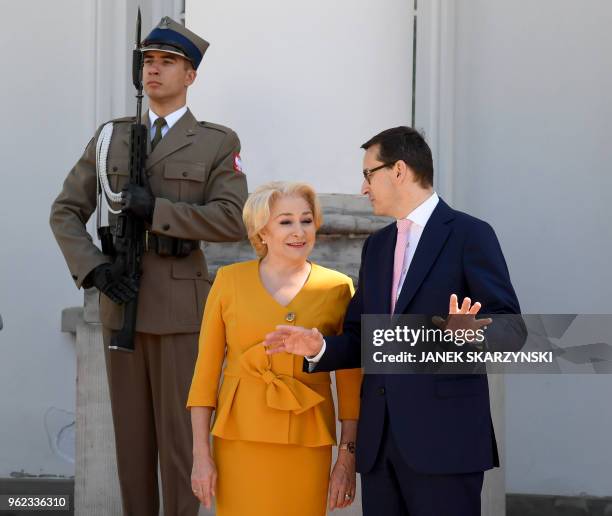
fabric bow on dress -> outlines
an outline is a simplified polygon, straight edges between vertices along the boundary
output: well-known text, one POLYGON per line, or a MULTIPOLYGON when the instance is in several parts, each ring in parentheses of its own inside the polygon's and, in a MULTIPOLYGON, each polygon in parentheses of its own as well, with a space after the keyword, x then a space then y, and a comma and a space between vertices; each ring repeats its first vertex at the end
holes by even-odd
POLYGON ((245 351, 240 358, 241 367, 251 375, 259 378, 266 383, 266 402, 269 407, 274 409, 292 411, 296 414, 300 414, 324 401, 323 397, 300 381, 289 375, 275 373, 271 368, 271 364, 263 346, 258 344, 245 351))

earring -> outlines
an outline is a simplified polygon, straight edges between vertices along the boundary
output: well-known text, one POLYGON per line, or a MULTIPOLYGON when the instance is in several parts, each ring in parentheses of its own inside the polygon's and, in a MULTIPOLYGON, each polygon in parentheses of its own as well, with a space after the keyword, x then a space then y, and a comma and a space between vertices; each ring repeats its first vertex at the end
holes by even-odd
POLYGON ((265 241, 262 240, 261 243, 263 245, 267 245, 265 241))

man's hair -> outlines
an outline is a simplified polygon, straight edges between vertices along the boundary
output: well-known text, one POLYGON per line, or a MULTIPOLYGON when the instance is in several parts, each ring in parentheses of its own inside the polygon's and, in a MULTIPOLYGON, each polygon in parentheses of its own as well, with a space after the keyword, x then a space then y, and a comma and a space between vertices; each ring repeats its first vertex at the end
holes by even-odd
POLYGON ((385 130, 376 135, 362 145, 361 148, 366 150, 374 145, 379 145, 378 156, 378 160, 384 163, 393 164, 399 160, 404 161, 414 173, 422 187, 429 187, 433 186, 433 163, 431 151, 428 145, 421 134, 413 128, 405 126, 400 126, 385 130))

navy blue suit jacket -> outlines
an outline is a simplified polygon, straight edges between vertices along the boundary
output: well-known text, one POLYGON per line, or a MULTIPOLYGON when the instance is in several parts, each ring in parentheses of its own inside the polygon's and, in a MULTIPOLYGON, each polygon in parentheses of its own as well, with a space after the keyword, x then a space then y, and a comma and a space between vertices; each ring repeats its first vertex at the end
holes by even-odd
MULTIPOLYGON (((487 375, 454 375, 410 374, 364 375, 356 450, 358 472, 367 472, 374 466, 382 435, 386 409, 388 413, 390 430, 406 463, 419 473, 450 474, 483 471, 499 465, 498 453, 490 412, 487 375)), ((483 314, 521 313, 500 246, 493 230, 487 223, 452 209, 441 198, 422 233, 395 309, 396 314, 447 315, 450 295, 456 293, 461 303, 465 296, 482 303, 483 314)), ((360 367, 361 329, 361 314, 390 314, 391 281, 397 229, 394 223, 372 234, 364 243, 357 290, 347 310, 342 335, 326 337, 326 351, 312 372, 360 367)))

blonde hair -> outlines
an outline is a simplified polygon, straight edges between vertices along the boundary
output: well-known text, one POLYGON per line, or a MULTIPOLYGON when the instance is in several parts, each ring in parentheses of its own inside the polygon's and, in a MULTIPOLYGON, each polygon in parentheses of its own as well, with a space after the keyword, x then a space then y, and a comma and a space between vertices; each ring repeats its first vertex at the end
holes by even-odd
POLYGON ((274 181, 260 186, 248 197, 243 210, 243 220, 252 246, 259 257, 264 257, 267 253, 267 246, 263 244, 259 233, 269 222, 272 205, 281 197, 290 196, 300 196, 309 204, 313 214, 313 220, 316 231, 321 227, 323 220, 320 204, 313 188, 309 184, 298 182, 274 181))

